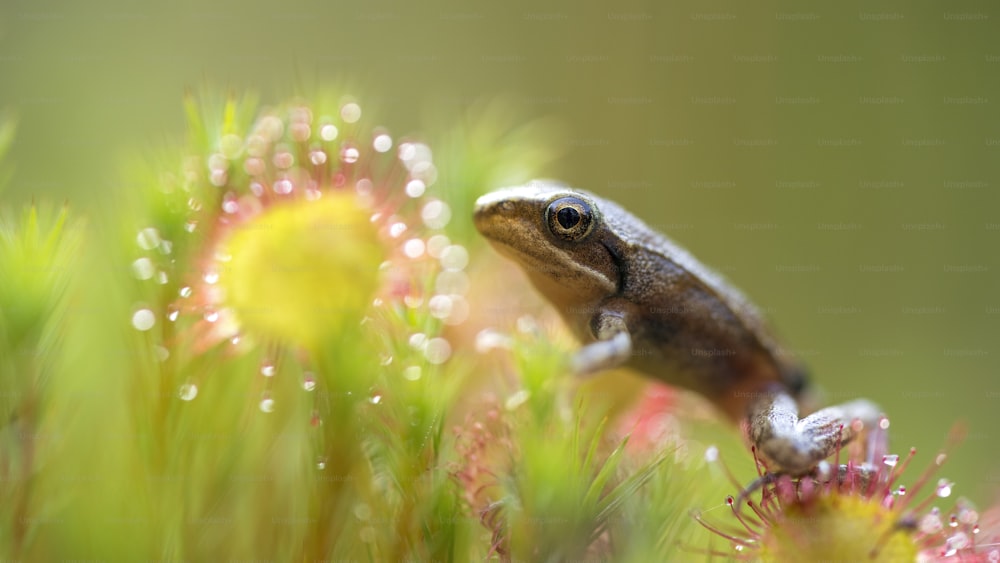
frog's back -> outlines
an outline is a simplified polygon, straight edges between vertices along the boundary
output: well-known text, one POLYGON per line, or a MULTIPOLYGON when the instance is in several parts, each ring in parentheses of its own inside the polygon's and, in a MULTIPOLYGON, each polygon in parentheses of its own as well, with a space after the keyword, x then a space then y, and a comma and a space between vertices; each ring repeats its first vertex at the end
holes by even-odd
POLYGON ((772 335, 758 309, 720 275, 702 264, 681 246, 654 230, 613 202, 594 197, 606 218, 625 217, 629 220, 608 221, 612 239, 622 247, 617 251, 628 256, 622 275, 621 296, 633 305, 629 324, 635 343, 631 365, 653 377, 697 391, 715 402, 735 418, 741 416, 743 406, 758 393, 776 384, 797 394, 805 384, 804 371, 778 343, 772 335))

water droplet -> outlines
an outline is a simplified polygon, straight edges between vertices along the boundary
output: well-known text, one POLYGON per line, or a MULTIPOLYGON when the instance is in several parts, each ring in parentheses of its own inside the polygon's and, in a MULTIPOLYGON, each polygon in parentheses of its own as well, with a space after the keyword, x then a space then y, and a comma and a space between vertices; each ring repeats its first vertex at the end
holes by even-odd
POLYGON ((459 296, 467 292, 470 285, 469 277, 463 271, 444 271, 439 273, 435 280, 435 289, 438 293, 459 296))
POLYGON ((949 519, 949 526, 953 528, 957 527, 959 523, 956 515, 951 515, 949 519))
POLYGON ((830 463, 824 460, 817 464, 817 475, 823 480, 829 479, 832 474, 832 467, 830 463))
POLYGON ((450 220, 451 216, 451 211, 449 206, 441 200, 434 200, 427 203, 421 210, 421 216, 424 223, 427 227, 434 229, 440 229, 446 226, 450 220))
POLYGON ((890 467, 894 467, 898 464, 899 456, 895 454, 889 455, 883 455, 883 462, 886 466, 890 467))
POLYGON ((385 366, 391 365, 393 361, 393 356, 389 354, 382 353, 380 356, 380 365, 385 366))
POLYGON ((421 378, 422 374, 422 369, 418 366, 408 366, 403 372, 403 376, 405 380, 412 381, 417 381, 421 378))
POLYGON ((286 195, 290 194, 293 190, 294 186, 292 182, 288 179, 280 179, 273 184, 273 188, 274 192, 280 195, 286 195))
POLYGON ((252 194, 257 197, 262 197, 265 191, 263 184, 259 182, 251 182, 249 187, 252 194))
POLYGON ((192 295, 193 291, 191 287, 189 286, 184 286, 179 289, 179 293, 180 297, 184 298, 188 298, 192 295))
POLYGON ((411 335, 408 341, 410 346, 415 349, 419 350, 423 349, 426 345, 428 340, 426 335, 422 333, 416 333, 411 335))
POLYGON ((397 238, 404 233, 407 229, 407 224, 400 222, 396 222, 391 225, 389 229, 390 237, 397 238))
POLYGON ((967 534, 963 532, 958 532, 946 540, 946 548, 950 550, 955 550, 955 551, 967 548, 971 545, 971 540, 967 534))
POLYGON ((890 426, 890 422, 888 418, 884 417, 883 417, 879 419, 879 428, 883 430, 887 430, 890 426))
POLYGON ((326 460, 324 457, 320 457, 317 461, 316 466, 318 470, 324 470, 326 467, 326 460))
POLYGON ((309 153, 309 158, 311 163, 316 166, 319 166, 323 164, 327 161, 327 157, 326 153, 320 150, 314 150, 309 153))
POLYGON ((167 319, 172 322, 176 321, 178 319, 180 312, 179 307, 175 305, 168 305, 167 309, 167 319))
POLYGON ((214 186, 218 187, 222 187, 226 185, 228 181, 228 176, 226 172, 222 170, 214 170, 210 172, 209 179, 210 183, 214 186))
POLYGON ((717 461, 719 456, 719 451, 717 446, 713 445, 706 448, 705 455, 705 462, 713 463, 717 461))
POLYGON ((738 552, 742 552, 744 549, 744 545, 740 544, 734 544, 733 546, 734 550, 738 552))
POLYGON ((241 343, 242 337, 239 335, 235 335, 230 338, 230 344, 234 346, 239 345, 240 341, 241 343))
POLYGON ((208 159, 208 166, 209 170, 216 171, 224 171, 229 167, 229 162, 227 158, 223 155, 219 153, 215 153, 210 155, 208 159))
POLYGON ((382 400, 382 396, 381 394, 376 392, 369 398, 369 402, 372 404, 380 404, 382 400))
POLYGON ((185 223, 184 228, 186 232, 193 233, 196 229, 198 224, 196 220, 190 220, 185 223))
POLYGON ((224 213, 231 214, 236 214, 239 210, 239 203, 235 194, 231 192, 227 193, 223 200, 222 205, 222 209, 224 213))
POLYGON ((152 278, 155 272, 155 268, 151 260, 145 256, 136 260, 132 264, 132 269, 136 279, 145 280, 152 278))
POLYGON ((172 242, 168 240, 162 240, 160 243, 160 250, 161 254, 167 255, 171 254, 172 250, 172 242))
POLYGON ((361 118, 361 107, 356 103, 346 103, 341 109, 340 114, 343 120, 348 123, 355 123, 361 118))
POLYGON ((938 483, 936 491, 936 495, 941 498, 945 498, 950 496, 954 484, 946 479, 940 479, 938 483))
POLYGON ((419 295, 405 295, 403 299, 405 305, 410 308, 416 308, 421 306, 423 302, 423 297, 419 295))
POLYGON ((390 150, 392 146, 392 138, 387 134, 382 133, 378 135, 374 138, 373 147, 376 151, 380 153, 384 153, 390 150))
POLYGON ((294 156, 289 151, 281 151, 274 154, 272 161, 275 166, 280 169, 287 169, 292 167, 295 161, 294 156))
POLYGON ((735 500, 733 496, 732 497, 731 495, 726 497, 726 501, 725 501, 728 506, 732 506, 735 504, 735 500))
POLYGON ((320 132, 320 137, 325 141, 332 141, 337 138, 338 132, 337 127, 331 124, 326 124, 321 127, 320 132))
POLYGON ((213 310, 209 310, 204 313, 203 317, 206 322, 210 323, 214 323, 219 320, 220 315, 218 311, 213 310))
POLYGON ((419 198, 425 193, 426 187, 425 183, 421 180, 415 179, 408 182, 405 188, 405 191, 408 196, 412 198, 419 198))
POLYGON ((290 135, 292 139, 298 142, 304 142, 308 140, 311 135, 311 129, 308 123, 299 122, 297 123, 293 123, 290 127, 290 135))
POLYGON ((256 133, 247 138, 247 153, 253 157, 259 157, 265 154, 269 148, 269 142, 262 134, 256 133))
POLYGON ((355 147, 345 147, 341 152, 341 160, 346 163, 351 164, 355 163, 359 160, 360 156, 359 150, 355 147))
POLYGON ((435 258, 440 258, 441 254, 444 250, 446 248, 451 245, 451 241, 446 235, 440 234, 434 234, 427 241, 427 250, 429 255, 435 258))
POLYGON ((312 373, 305 373, 302 385, 304 390, 308 392, 315 390, 317 383, 315 378, 312 373))
POLYGON ((412 259, 420 258, 425 252, 425 245, 424 241, 418 238, 406 240, 403 246, 403 251, 406 256, 412 259))
POLYGON ((898 489, 897 491, 898 495, 902 496, 906 495, 906 491, 907 491, 906 487, 901 485, 898 489))
POLYGON ((932 513, 924 516, 920 521, 918 525, 918 529, 925 534, 935 534, 939 532, 943 529, 943 526, 940 519, 937 515, 932 513))
POLYGON ((405 147, 401 144, 400 158, 408 170, 412 170, 419 163, 432 161, 432 151, 428 145, 421 143, 404 143, 405 147))
POLYGON ((203 275, 203 281, 210 285, 214 284, 218 282, 220 276, 217 270, 207 270, 203 275))
POLYGON ((146 250, 150 250, 155 248, 160 244, 161 240, 157 229, 149 227, 151 228, 145 228, 139 231, 137 237, 137 243, 139 247, 146 250))
POLYGON ((987 558, 989 562, 993 563, 1000 562, 1000 549, 993 549, 988 553, 987 558))
POLYGON ((513 339, 494 329, 484 329, 477 334, 475 341, 475 348, 478 353, 485 353, 495 349, 507 349, 511 347, 513 339))
POLYGON ((260 368, 260 373, 265 377, 273 377, 276 372, 276 368, 274 364, 270 362, 263 362, 260 368))
POLYGON ((267 139, 273 142, 277 140, 282 136, 284 129, 284 125, 281 119, 272 115, 265 116, 257 123, 257 131, 267 139))
POLYGON ((181 385, 178 392, 179 399, 186 401, 190 401, 194 399, 198 393, 198 388, 194 383, 188 382, 181 385))
POLYGON ((431 185, 437 180, 437 171, 435 166, 429 161, 414 162, 409 168, 412 176, 423 181, 427 185, 431 185))
POLYGON ((442 250, 440 260, 442 266, 445 270, 452 271, 458 271, 462 270, 467 266, 469 259, 468 251, 462 245, 451 245, 442 250))
POLYGON ((161 362, 165 362, 170 356, 169 350, 165 347, 157 344, 154 348, 154 353, 157 360, 161 362))
POLYGON ((168 275, 165 271, 159 271, 156 275, 156 279, 157 283, 163 285, 167 284, 169 280, 168 275))
POLYGON ((452 351, 450 344, 445 338, 437 337, 429 340, 424 350, 424 354, 427 360, 432 364, 438 365, 444 363, 450 358, 452 351))
POLYGON ((435 295, 428 301, 428 306, 431 316, 440 319, 446 318, 450 315, 452 308, 452 299, 447 295, 435 295))
POLYGON ((936 456, 935 461, 935 465, 939 466, 943 464, 947 457, 946 453, 941 453, 936 456))
POLYGON ((266 169, 266 166, 262 158, 254 157, 249 157, 244 162, 244 171, 251 176, 259 176, 263 175, 266 169))
POLYGON ((517 408, 529 400, 531 396, 530 390, 519 390, 506 399, 504 405, 505 409, 510 411, 517 408))
POLYGON ((151 309, 143 308, 134 312, 131 321, 134 328, 140 331, 148 331, 155 325, 155 315, 151 309))
POLYGON ((260 410, 265 413, 269 413, 273 412, 274 408, 274 400, 269 395, 265 393, 262 398, 259 404, 260 410))

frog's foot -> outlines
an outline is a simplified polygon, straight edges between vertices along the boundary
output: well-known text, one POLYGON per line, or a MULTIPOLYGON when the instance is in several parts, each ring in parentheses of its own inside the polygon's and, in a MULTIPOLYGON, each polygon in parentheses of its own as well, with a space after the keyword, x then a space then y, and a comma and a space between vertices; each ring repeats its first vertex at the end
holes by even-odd
POLYGON ((856 437, 865 428, 874 428, 881 416, 878 407, 869 401, 858 400, 823 409, 800 420, 797 403, 788 393, 779 390, 765 393, 751 405, 749 415, 749 437, 756 450, 766 461, 770 472, 785 474, 795 477, 810 474, 818 464, 856 437))
MULTIPOLYGON (((803 480, 808 479, 814 485, 812 490, 816 490, 820 486, 827 485, 832 479, 836 479, 836 487, 839 488, 849 484, 859 490, 867 490, 873 479, 877 478, 879 474, 878 469, 870 463, 864 463, 860 465, 839 464, 835 477, 833 477, 830 465, 821 461, 810 474, 791 481, 797 490, 803 480)), ((743 488, 735 500, 734 509, 738 513, 742 510, 742 506, 752 494, 777 482, 784 474, 767 472, 762 475, 743 488)))
POLYGON ((632 352, 632 340, 623 316, 611 312, 599 314, 592 322, 592 329, 597 341, 582 347, 573 358, 571 366, 572 372, 578 376, 585 377, 607 369, 615 368, 627 362, 632 352))

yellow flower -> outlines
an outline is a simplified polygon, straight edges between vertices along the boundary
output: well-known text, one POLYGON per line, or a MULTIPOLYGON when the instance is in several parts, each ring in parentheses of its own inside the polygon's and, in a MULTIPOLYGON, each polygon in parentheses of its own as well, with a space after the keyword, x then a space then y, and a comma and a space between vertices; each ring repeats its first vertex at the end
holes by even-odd
POLYGON ((384 249, 378 242, 375 229, 366 213, 358 206, 355 195, 349 192, 332 192, 315 201, 301 200, 276 205, 235 229, 220 241, 216 255, 224 258, 217 282, 222 291, 220 302, 228 308, 241 330, 312 349, 330 336, 329 332, 341 327, 340 320, 349 319, 356 322, 371 300, 375 288, 378 268, 384 257, 384 249))
MULTIPOLYGON (((888 420, 883 418, 876 429, 871 430, 868 451, 842 465, 821 464, 813 474, 799 478, 765 473, 737 498, 730 497, 725 500, 736 522, 723 523, 707 520, 701 512, 693 515, 702 525, 731 543, 732 551, 715 553, 745 560, 784 561, 834 560, 839 561, 895 561, 984 560, 984 546, 977 546, 975 539, 979 533, 978 514, 968 501, 959 498, 946 522, 937 506, 927 510, 935 501, 950 497, 954 483, 940 478, 934 492, 917 502, 934 472, 946 459, 946 453, 937 454, 933 464, 908 487, 900 484, 907 467, 916 454, 915 448, 901 463, 899 456, 886 453, 888 420), (759 500, 753 498, 759 489, 759 500)), ((718 451, 710 447, 707 457, 711 462, 718 459, 718 451)))

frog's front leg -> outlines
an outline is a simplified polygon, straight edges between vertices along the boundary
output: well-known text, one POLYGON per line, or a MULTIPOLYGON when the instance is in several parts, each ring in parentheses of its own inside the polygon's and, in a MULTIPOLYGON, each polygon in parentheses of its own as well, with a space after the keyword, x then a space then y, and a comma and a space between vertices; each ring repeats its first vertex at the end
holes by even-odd
POLYGON ((751 442, 769 463, 769 471, 773 473, 784 473, 794 476, 805 475, 812 471, 818 463, 834 453, 838 447, 848 443, 865 427, 872 428, 877 424, 880 414, 878 407, 869 401, 857 400, 820 410, 800 420, 797 402, 786 392, 779 389, 771 389, 751 404, 749 414, 749 437, 751 442))
POLYGON ((590 323, 593 334, 597 341, 584 346, 576 354, 572 359, 571 368, 576 375, 587 375, 619 366, 628 361, 632 351, 632 339, 627 326, 624 312, 609 309, 598 312, 593 318, 590 323))

